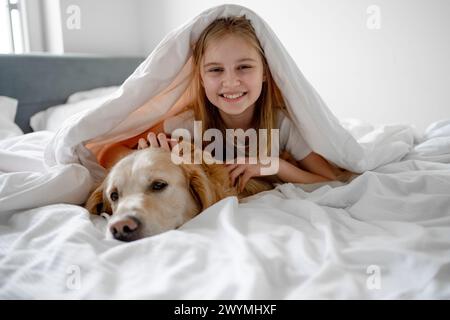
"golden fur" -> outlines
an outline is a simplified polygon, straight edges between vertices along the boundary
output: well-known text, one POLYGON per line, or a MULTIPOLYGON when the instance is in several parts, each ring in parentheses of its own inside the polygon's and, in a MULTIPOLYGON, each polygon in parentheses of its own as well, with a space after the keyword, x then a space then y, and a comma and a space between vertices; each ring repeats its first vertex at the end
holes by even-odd
MULTIPOLYGON (((139 232, 135 231, 134 235, 120 240, 134 240, 177 228, 201 212, 220 200, 230 196, 236 196, 240 199, 273 188, 272 184, 262 179, 250 179, 243 192, 239 192, 237 186, 232 186, 228 172, 223 164, 206 164, 204 160, 199 164, 176 164, 171 161, 171 153, 161 148, 154 148, 150 147, 130 154, 113 166, 104 180, 92 193, 84 205, 91 214, 98 214, 105 212, 111 215, 108 224, 107 236, 111 236, 113 225, 131 217, 139 222, 139 232), (161 191, 148 190, 154 181, 167 183, 166 187, 161 191), (111 192, 117 192, 119 200, 111 201, 111 192)), ((203 152, 200 150, 195 150, 192 145, 193 152, 203 152)))

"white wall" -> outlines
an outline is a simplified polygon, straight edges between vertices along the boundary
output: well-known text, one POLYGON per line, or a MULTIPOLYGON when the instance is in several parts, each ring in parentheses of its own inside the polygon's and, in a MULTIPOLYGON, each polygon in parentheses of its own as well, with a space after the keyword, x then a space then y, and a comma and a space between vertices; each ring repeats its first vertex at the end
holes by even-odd
POLYGON ((127 55, 148 55, 167 33, 207 8, 224 3, 235 3, 247 6, 262 16, 278 35, 304 74, 323 98, 333 112, 340 118, 349 117, 358 118, 375 124, 400 122, 414 124, 421 130, 434 121, 450 117, 450 40, 450 1, 444 0, 277 0, 218 1, 214 0, 60 0, 63 18, 66 5, 79 4, 81 11, 81 30, 69 30, 63 27, 64 47, 65 52, 78 52, 127 55), (370 5, 377 5, 381 11, 381 29, 372 31, 366 26, 369 15, 366 11, 370 5))
POLYGON ((110 0, 60 0, 61 14, 62 18, 63 32, 64 51, 72 53, 85 53, 119 55, 142 55, 144 46, 145 37, 142 36, 140 25, 140 1, 110 0), (71 16, 71 12, 67 12, 68 6, 79 6, 80 14, 80 29, 73 28, 71 29, 66 26, 67 20, 71 16))

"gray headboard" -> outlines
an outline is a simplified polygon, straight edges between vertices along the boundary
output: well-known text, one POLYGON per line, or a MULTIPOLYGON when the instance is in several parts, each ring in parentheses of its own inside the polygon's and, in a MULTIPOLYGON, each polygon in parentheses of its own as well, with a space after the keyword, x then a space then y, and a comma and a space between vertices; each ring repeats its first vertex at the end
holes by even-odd
POLYGON ((119 85, 133 72, 145 58, 139 57, 111 57, 88 55, 56 55, 44 54, 8 55, 0 54, 0 96, 8 96, 18 100, 18 109, 15 121, 25 133, 33 131, 29 126, 29 120, 32 115, 51 106, 64 103, 70 94, 78 91, 87 90, 99 87, 119 85))

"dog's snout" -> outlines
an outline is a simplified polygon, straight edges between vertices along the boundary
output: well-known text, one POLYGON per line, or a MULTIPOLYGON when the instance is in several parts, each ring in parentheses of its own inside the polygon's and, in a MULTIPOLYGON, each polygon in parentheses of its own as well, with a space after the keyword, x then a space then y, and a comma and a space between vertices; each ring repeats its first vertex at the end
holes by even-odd
POLYGON ((110 226, 110 231, 114 238, 121 241, 132 241, 137 239, 141 223, 137 218, 129 216, 125 217, 125 218, 118 221, 114 223, 110 226))

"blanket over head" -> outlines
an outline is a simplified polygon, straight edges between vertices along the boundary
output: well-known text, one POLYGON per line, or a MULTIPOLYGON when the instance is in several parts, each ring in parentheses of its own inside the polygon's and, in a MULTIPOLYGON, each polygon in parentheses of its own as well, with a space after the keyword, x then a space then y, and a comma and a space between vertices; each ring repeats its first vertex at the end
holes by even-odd
POLYGON ((95 156, 105 145, 127 139, 143 132, 168 117, 181 111, 184 106, 182 97, 189 85, 188 76, 192 70, 191 59, 192 54, 191 45, 196 42, 201 32, 216 19, 222 17, 245 15, 251 22, 261 43, 274 80, 282 92, 290 116, 301 134, 314 151, 341 167, 357 172, 362 172, 399 159, 408 152, 412 144, 412 134, 396 129, 391 132, 390 139, 373 139, 357 141, 340 123, 314 89, 305 78, 278 38, 265 21, 253 11, 239 5, 221 5, 205 11, 166 36, 158 46, 124 83, 110 99, 97 107, 70 118, 62 129, 58 131, 47 147, 45 155, 47 165, 52 166, 60 164, 80 163, 89 170, 94 178, 101 179, 104 169, 97 164, 95 156))

